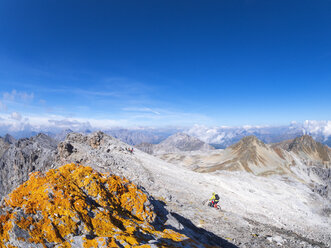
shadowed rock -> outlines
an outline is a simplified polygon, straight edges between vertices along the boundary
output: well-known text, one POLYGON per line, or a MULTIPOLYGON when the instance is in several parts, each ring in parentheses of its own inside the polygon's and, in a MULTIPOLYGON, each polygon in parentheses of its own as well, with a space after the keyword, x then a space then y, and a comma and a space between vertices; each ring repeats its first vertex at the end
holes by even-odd
POLYGON ((55 141, 47 135, 43 134, 37 134, 39 135, 29 138, 21 139, 16 142, 8 147, 0 159, 0 199, 7 194, 27 180, 29 173, 36 171, 44 171, 48 170, 52 166, 56 152, 57 145, 55 141))

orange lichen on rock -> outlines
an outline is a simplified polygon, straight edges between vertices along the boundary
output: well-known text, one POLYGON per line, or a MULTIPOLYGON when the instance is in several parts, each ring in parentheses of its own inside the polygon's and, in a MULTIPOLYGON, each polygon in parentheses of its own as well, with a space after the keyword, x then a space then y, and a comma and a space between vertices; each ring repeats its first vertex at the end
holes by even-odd
POLYGON ((156 231, 152 224, 157 216, 150 206, 147 195, 127 180, 114 175, 100 174, 91 168, 73 164, 69 164, 56 169, 52 169, 45 174, 38 172, 31 174, 30 179, 15 190, 8 196, 0 208, 0 247, 25 247, 29 244, 40 245, 44 247, 50 246, 63 247, 151 247, 147 242, 152 240, 157 247, 181 247, 186 244, 193 242, 184 235, 171 230, 156 231))

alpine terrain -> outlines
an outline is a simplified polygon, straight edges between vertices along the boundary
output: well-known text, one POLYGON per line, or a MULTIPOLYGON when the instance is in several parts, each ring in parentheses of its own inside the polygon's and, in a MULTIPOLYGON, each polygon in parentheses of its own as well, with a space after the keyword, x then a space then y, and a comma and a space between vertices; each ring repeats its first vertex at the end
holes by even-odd
POLYGON ((305 136, 278 144, 267 145, 253 136, 247 137, 225 150, 199 149, 205 145, 188 144, 189 138, 180 134, 172 138, 172 144, 177 144, 176 149, 164 150, 157 156, 168 156, 161 159, 136 149, 131 153, 131 146, 101 132, 87 134, 69 133, 64 140, 58 144, 48 136, 40 134, 29 139, 18 140, 13 145, 3 141, 1 147, 3 154, 0 159, 1 171, 1 220, 0 233, 2 245, 6 247, 150 247, 325 247, 331 246, 330 231, 330 148, 316 142, 309 136, 305 136), (207 202, 213 191, 219 194, 221 211, 207 206, 207 202))

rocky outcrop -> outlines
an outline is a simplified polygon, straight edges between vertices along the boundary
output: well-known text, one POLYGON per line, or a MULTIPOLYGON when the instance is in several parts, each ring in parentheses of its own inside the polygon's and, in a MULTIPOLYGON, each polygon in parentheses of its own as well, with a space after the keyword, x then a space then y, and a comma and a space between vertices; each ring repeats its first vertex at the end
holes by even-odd
POLYGON ((29 173, 36 171, 43 171, 48 170, 52 166, 56 152, 56 142, 48 136, 43 134, 38 134, 37 136, 27 139, 21 139, 16 142, 8 147, 0 159, 0 199, 7 194, 27 180, 29 173))
POLYGON ((157 225, 155 222, 157 215, 148 199, 148 195, 127 180, 114 175, 106 174, 101 174, 89 167, 80 166, 73 164, 68 164, 57 169, 53 169, 45 173, 36 172, 31 175, 30 179, 11 193, 1 207, 0 218, 0 247, 7 247, 131 247, 145 244, 145 247, 202 247, 184 235, 172 230, 170 226, 157 225))
POLYGON ((58 152, 55 161, 55 165, 58 166, 68 163, 77 163, 89 166, 101 172, 110 172, 114 174, 126 177, 138 184, 141 182, 146 182, 145 187, 153 184, 153 180, 150 176, 150 173, 137 161, 135 159, 133 155, 130 151, 132 147, 102 132, 96 132, 89 135, 85 135, 78 133, 71 133, 67 135, 66 139, 58 144, 58 152))
POLYGON ((315 177, 319 178, 320 182, 318 183, 314 183, 312 187, 313 187, 313 191, 330 200, 330 204, 331 202, 331 168, 325 168, 316 166, 312 166, 308 168, 308 175, 310 176, 314 175, 315 177))

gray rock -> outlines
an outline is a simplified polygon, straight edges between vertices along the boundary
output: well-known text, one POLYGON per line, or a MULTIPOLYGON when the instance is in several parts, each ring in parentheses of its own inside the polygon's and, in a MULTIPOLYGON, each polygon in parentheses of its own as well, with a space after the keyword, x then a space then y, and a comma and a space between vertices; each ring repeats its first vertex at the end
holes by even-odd
POLYGON ((331 184, 331 168, 324 168, 320 166, 315 166, 311 167, 308 167, 308 173, 309 175, 313 174, 319 178, 322 183, 323 184, 319 184, 315 183, 312 188, 313 192, 316 192, 323 197, 329 199, 331 202, 331 190, 330 192, 331 184))
POLYGON ((36 171, 45 171, 51 168, 54 162, 54 158, 56 153, 56 142, 52 139, 46 135, 42 134, 38 134, 38 135, 29 139, 22 139, 18 140, 15 144, 11 144, 1 157, 0 160, 0 199, 9 193, 18 186, 28 180, 29 174, 36 171))
POLYGON ((5 139, 0 137, 0 157, 2 157, 5 152, 9 147, 10 145, 5 139))
POLYGON ((9 144, 14 144, 16 141, 16 139, 12 136, 10 134, 6 134, 4 138, 5 142, 7 142, 9 144))

